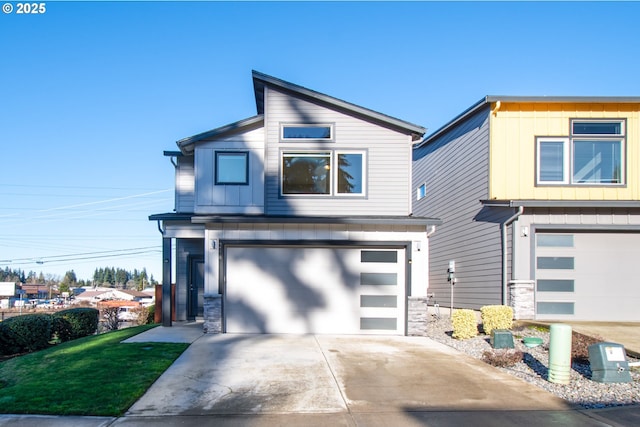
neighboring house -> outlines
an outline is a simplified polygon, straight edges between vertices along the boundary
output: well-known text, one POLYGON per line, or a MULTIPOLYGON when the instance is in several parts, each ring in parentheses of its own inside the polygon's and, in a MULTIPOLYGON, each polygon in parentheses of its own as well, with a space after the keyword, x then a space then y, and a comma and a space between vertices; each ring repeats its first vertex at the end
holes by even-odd
POLYGON ((204 330, 211 332, 390 334, 418 334, 424 330, 428 259, 428 235, 440 221, 412 215, 411 196, 411 146, 426 132, 424 128, 258 72, 252 72, 257 115, 176 142, 180 151, 164 153, 174 162, 176 178, 175 213, 152 215, 163 235, 163 324, 170 325, 171 246, 175 243, 176 269, 175 276, 177 321, 204 317, 204 330))
POLYGON ((44 299, 49 298, 52 296, 56 296, 60 293, 57 291, 52 289, 50 286, 42 284, 22 284, 21 288, 24 292, 26 298, 40 299, 44 299))
POLYGON ((508 303, 514 305, 517 317, 550 320, 640 321, 640 270, 636 264, 640 258, 640 97, 523 97, 487 96, 415 146, 414 153, 414 214, 440 217, 444 223, 430 240, 430 290, 441 305, 450 306, 453 291, 453 307, 479 309, 484 305, 508 303), (453 289, 447 272, 451 260, 455 268, 453 289))
POLYGON ((123 290, 112 288, 100 288, 96 289, 90 288, 92 290, 84 290, 80 293, 76 288, 76 300, 81 301, 85 301, 94 304, 100 301, 112 300, 135 301, 147 305, 152 304, 154 300, 154 296, 147 293, 135 290, 123 290))
POLYGON ((97 309, 102 310, 108 308, 118 308, 118 319, 122 321, 129 321, 136 320, 139 316, 139 309, 144 306, 141 302, 130 300, 105 300, 97 302, 97 309))
POLYGON ((16 282, 0 282, 0 298, 7 298, 16 296, 16 292, 18 289, 18 283, 16 282))

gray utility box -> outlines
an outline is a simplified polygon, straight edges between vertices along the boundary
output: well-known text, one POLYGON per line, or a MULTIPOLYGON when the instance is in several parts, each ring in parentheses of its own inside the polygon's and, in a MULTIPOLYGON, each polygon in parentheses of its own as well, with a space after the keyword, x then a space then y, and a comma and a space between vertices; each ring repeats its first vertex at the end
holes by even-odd
POLYGON ((491 331, 490 344, 494 349, 509 348, 514 348, 513 336, 510 330, 503 329, 495 329, 491 331))
POLYGON ((591 379, 596 382, 609 383, 623 383, 632 381, 624 347, 620 344, 606 342, 602 342, 588 346, 589 358, 592 374, 591 379))

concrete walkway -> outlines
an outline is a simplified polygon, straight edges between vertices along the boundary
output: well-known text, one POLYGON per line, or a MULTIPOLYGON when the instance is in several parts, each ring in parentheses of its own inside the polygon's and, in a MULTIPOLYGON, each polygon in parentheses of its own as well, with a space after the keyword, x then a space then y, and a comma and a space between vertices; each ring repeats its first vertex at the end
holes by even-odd
POLYGON ((190 346, 122 418, 75 417, 0 416, 0 426, 194 426, 210 425, 223 426, 446 426, 561 426, 592 427, 640 425, 640 407, 593 410, 580 410, 549 393, 446 346, 421 337, 397 337, 258 335, 204 335, 198 325, 177 325, 171 328, 159 327, 132 338, 136 341, 166 341, 193 342, 190 346))

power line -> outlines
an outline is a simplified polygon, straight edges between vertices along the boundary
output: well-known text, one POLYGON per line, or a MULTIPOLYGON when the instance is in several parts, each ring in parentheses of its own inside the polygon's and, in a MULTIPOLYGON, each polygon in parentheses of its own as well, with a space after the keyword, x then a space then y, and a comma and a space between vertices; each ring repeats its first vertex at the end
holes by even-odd
MULTIPOLYGON (((158 251, 159 250, 158 246, 145 246, 147 247, 142 247, 123 249, 104 251, 88 252, 72 254, 58 255, 46 256, 34 257, 22 258, 18 258, 11 261, 22 261, 27 260, 32 261, 36 260, 44 262, 54 261, 59 258, 72 257, 93 255, 104 254, 114 254, 124 252, 147 250, 154 249, 152 250, 158 251)), ((80 259, 92 259, 89 257, 84 258, 77 258, 80 259)), ((5 262, 8 260, 0 260, 0 262, 5 262)))

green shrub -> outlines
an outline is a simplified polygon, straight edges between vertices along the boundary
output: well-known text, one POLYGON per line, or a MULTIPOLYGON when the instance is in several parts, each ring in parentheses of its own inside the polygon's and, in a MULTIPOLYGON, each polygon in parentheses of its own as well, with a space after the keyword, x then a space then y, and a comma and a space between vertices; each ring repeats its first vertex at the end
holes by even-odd
POLYGON ((36 351, 48 347, 52 332, 52 319, 49 314, 40 313, 17 316, 10 318, 0 323, 0 354, 8 355, 36 351))
POLYGON ((460 339, 466 339, 474 337, 477 335, 478 331, 475 312, 469 309, 460 309, 454 311, 452 315, 453 338, 460 339))
POLYGON ((68 320, 61 316, 53 315, 52 318, 52 339, 56 339, 61 342, 65 342, 71 340, 73 335, 71 323, 68 320))
POLYGON ((139 306, 129 310, 133 315, 132 324, 136 326, 148 324, 149 322, 149 307, 139 306))
POLYGON ((80 338, 85 336, 92 335, 97 331, 99 311, 93 308, 82 308, 74 308, 61 311, 54 314, 55 317, 61 317, 68 322, 70 329, 68 336, 69 340, 80 338))
POLYGON ((492 330, 497 329, 511 329, 513 325, 513 310, 511 307, 503 305, 492 305, 488 306, 481 307, 481 316, 484 332, 486 335, 490 335, 492 330))
POLYGON ((148 308, 148 311, 147 324, 154 324, 155 322, 155 303, 154 305, 150 305, 148 308))

